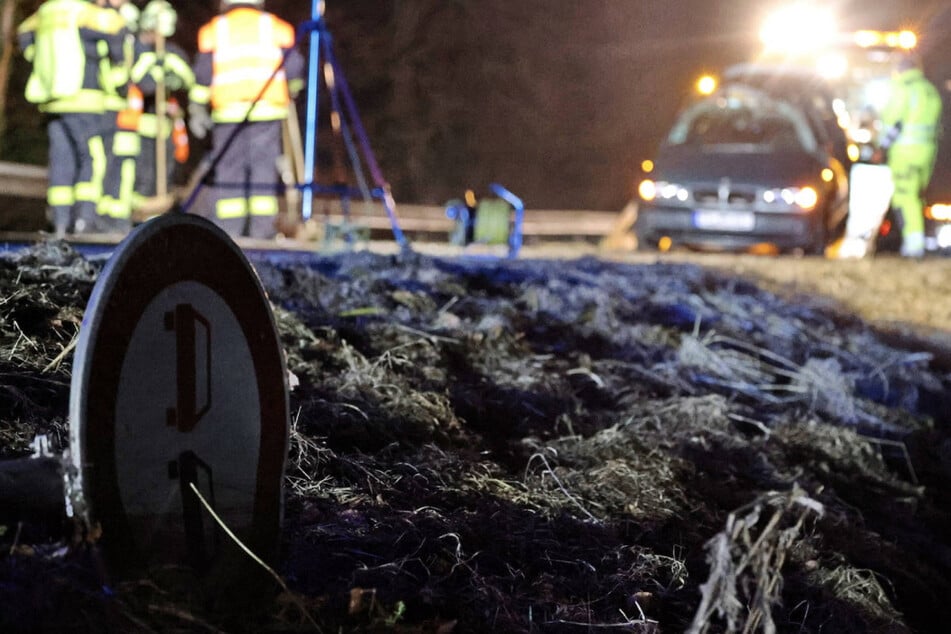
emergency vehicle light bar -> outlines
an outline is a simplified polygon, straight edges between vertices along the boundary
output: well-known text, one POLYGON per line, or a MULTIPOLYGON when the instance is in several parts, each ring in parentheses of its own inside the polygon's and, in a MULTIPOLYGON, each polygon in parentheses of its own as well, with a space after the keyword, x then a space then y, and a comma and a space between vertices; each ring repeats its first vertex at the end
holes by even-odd
POLYGON ((853 40, 859 47, 868 48, 878 46, 882 46, 892 48, 901 48, 907 50, 914 49, 917 45, 917 35, 909 30, 893 31, 859 30, 853 34, 853 40))

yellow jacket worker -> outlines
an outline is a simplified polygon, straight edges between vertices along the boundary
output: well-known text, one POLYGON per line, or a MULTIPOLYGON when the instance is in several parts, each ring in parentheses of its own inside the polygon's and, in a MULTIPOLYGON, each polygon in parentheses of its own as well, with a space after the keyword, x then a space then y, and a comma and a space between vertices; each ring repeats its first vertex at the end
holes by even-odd
POLYGON ((263 9, 263 0, 238 2, 225 0, 223 12, 201 28, 198 37, 198 50, 194 66, 196 85, 190 92, 190 124, 193 134, 200 138, 212 127, 212 147, 218 162, 214 171, 215 219, 230 235, 269 238, 276 234, 275 222, 278 211, 278 189, 280 185, 277 163, 282 151, 282 123, 293 105, 292 96, 301 88, 304 63, 302 56, 295 50, 295 32, 290 24, 263 9), (210 106, 210 121, 201 108, 210 106))
POLYGON ((886 150, 895 188, 891 206, 898 212, 902 227, 901 255, 908 257, 922 257, 924 253, 924 194, 933 173, 942 107, 940 95, 935 87, 924 75, 912 57, 908 56, 899 61, 896 75, 891 84, 890 98, 882 114, 882 121, 885 132, 881 145, 886 150))
POLYGON ((25 92, 26 99, 37 106, 46 115, 49 141, 49 183, 47 198, 55 231, 60 235, 67 232, 95 232, 109 229, 100 226, 96 206, 101 195, 106 159, 101 134, 105 95, 100 80, 100 71, 105 60, 120 61, 123 53, 124 21, 116 11, 99 7, 84 0, 48 0, 18 27, 18 40, 25 57, 32 65, 25 92))

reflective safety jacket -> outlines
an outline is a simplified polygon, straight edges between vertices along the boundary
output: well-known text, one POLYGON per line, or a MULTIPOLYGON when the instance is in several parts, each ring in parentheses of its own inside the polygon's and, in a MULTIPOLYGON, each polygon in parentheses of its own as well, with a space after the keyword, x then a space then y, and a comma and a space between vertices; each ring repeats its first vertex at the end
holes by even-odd
POLYGON ((234 123, 244 121, 272 121, 286 118, 292 94, 301 88, 303 72, 303 59, 295 48, 295 32, 291 25, 274 15, 251 6, 239 4, 214 18, 200 29, 198 37, 198 51, 195 63, 196 86, 189 95, 191 101, 201 104, 210 104, 212 120, 219 123, 234 123))
POLYGON ((32 71, 27 82, 25 94, 27 100, 37 105, 41 111, 52 113, 103 113, 105 98, 100 81, 101 62, 104 57, 121 60, 125 23, 116 11, 99 7, 84 0, 46 0, 37 11, 26 19, 18 28, 18 42, 25 57, 32 65, 32 71))
MULTIPOLYGON (((132 68, 130 76, 131 80, 140 90, 144 98, 138 130, 141 135, 155 139, 159 134, 155 99, 158 81, 163 80, 167 98, 180 91, 189 91, 195 87, 195 76, 187 60, 187 54, 176 44, 167 41, 161 63, 154 46, 150 45, 143 48, 132 68)), ((162 133, 166 139, 173 129, 170 124, 162 133)))
POLYGON ((100 63, 100 84, 105 94, 105 111, 119 112, 127 108, 128 89, 132 65, 140 53, 142 45, 132 32, 128 30, 128 24, 118 10, 106 6, 107 10, 117 11, 127 28, 123 39, 122 54, 121 59, 117 61, 111 58, 104 47, 106 43, 99 41, 100 63))
POLYGON ((882 122, 886 135, 882 145, 886 147, 893 145, 936 145, 942 110, 942 104, 940 94, 933 84, 926 78, 920 69, 913 68, 900 73, 892 82, 889 100, 882 113, 882 122))

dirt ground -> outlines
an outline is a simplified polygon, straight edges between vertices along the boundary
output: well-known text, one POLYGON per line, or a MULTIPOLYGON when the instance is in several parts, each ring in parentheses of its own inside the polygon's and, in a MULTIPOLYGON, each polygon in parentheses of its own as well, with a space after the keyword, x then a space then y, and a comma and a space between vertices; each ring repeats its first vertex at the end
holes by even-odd
MULTIPOLYGON (((589 245, 529 246, 516 261, 367 252, 304 259, 252 258, 273 305, 290 370, 300 383, 291 393, 292 426, 279 583, 240 610, 219 610, 194 586, 177 584, 159 572, 106 585, 95 564, 95 545, 79 545, 55 531, 9 523, 0 534, 0 631, 455 632, 944 632, 951 617, 951 350, 945 325, 951 315, 951 259, 910 262, 887 256, 861 262, 683 253, 600 253, 589 245)), ((55 242, 0 260, 0 458, 23 456, 34 434, 46 433, 65 446, 71 342, 100 265, 55 242)))

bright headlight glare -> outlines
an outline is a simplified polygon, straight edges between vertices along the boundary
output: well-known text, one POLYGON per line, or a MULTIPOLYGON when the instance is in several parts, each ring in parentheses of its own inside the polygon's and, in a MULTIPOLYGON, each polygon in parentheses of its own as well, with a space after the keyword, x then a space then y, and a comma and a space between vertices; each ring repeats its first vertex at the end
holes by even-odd
POLYGON ((915 48, 917 44, 917 36, 914 32, 905 30, 900 32, 898 35, 898 45, 906 50, 915 48))
POLYGON ((946 249, 951 248, 951 225, 945 225, 938 230, 936 235, 937 246, 942 249, 946 249))
POLYGON ((828 54, 821 57, 817 62, 817 69, 820 75, 827 79, 838 79, 844 77, 848 69, 848 61, 844 55, 836 54, 828 54))
POLYGON ((802 3, 787 6, 770 15, 763 24, 760 33, 760 38, 763 44, 770 49, 789 52, 818 50, 832 40, 837 29, 830 11, 802 3))
POLYGON ((665 199, 671 199, 677 196, 678 190, 681 188, 677 185, 672 183, 668 183, 659 183, 657 188, 660 196, 665 199))
POLYGON ((801 208, 808 211, 813 209, 818 202, 818 194, 814 188, 810 187, 805 187, 798 190, 795 194, 795 203, 801 208))
POLYGON ((657 188, 655 182, 649 179, 645 179, 638 185, 638 192, 641 198, 646 201, 653 201, 657 194, 657 188))
POLYGON ((798 187, 789 187, 781 189, 772 189, 764 191, 762 195, 762 200, 767 204, 775 204, 791 207, 795 206, 807 211, 812 210, 818 202, 818 193, 814 188, 810 187, 796 188, 798 187))
POLYGON ((928 217, 934 220, 942 222, 947 222, 951 221, 951 204, 933 204, 925 211, 928 217))

